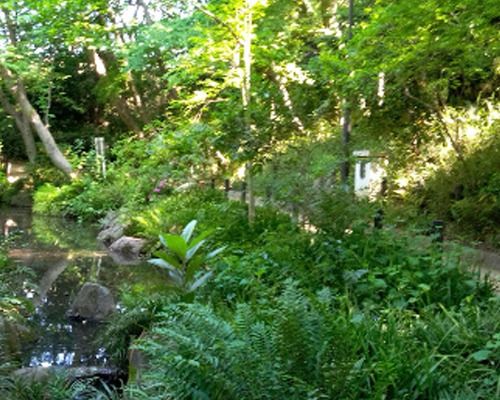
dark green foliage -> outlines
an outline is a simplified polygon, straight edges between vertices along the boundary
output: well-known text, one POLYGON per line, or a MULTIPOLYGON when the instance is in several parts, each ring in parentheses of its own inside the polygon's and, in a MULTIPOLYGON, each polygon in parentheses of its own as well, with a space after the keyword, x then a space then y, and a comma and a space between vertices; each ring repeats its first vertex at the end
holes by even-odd
POLYGON ((66 400, 71 397, 72 393, 71 389, 64 376, 55 376, 45 381, 37 382, 35 381, 28 383, 20 379, 13 379, 3 378, 0 384, 0 395, 7 400, 66 400))
POLYGON ((103 382, 92 380, 75 381, 72 384, 63 373, 49 375, 45 380, 35 381, 37 380, 27 381, 22 379, 10 378, 4 377, 0 378, 0 393, 5 400, 67 400, 71 399, 100 400, 117 400, 122 398, 116 390, 109 387, 103 382))
POLYGON ((218 399, 271 399, 284 397, 292 399, 316 398, 371 399, 385 398, 433 399, 456 398, 487 399, 496 397, 500 357, 496 335, 498 328, 498 304, 494 302, 484 310, 469 306, 461 313, 444 309, 439 313, 424 313, 419 318, 413 313, 389 311, 376 315, 351 309, 342 301, 337 309, 331 292, 326 289, 311 297, 307 296, 293 284, 289 283, 274 303, 263 303, 255 307, 245 304, 239 304, 232 317, 224 317, 209 307, 198 304, 167 306, 161 315, 162 319, 136 346, 146 352, 152 363, 138 392, 143 392, 139 398, 218 399), (487 379, 477 381, 476 373, 487 379))
POLYGON ((487 399, 497 394, 498 341, 495 336, 498 329, 497 299, 491 298, 491 286, 459 264, 458 255, 444 253, 426 237, 386 229, 374 230, 360 218, 340 239, 326 234, 310 234, 293 227, 287 219, 264 209, 255 230, 248 232, 233 221, 244 221, 243 212, 236 203, 234 215, 226 212, 230 206, 211 192, 205 193, 197 191, 174 196, 159 203, 163 218, 179 233, 182 219, 203 216, 199 225, 226 221, 214 238, 215 242, 230 245, 221 260, 213 264, 214 278, 196 293, 196 301, 189 305, 176 300, 146 302, 130 295, 127 310, 111 323, 112 335, 120 348, 141 335, 135 346, 147 353, 150 364, 144 372, 140 386, 129 385, 126 390, 132 398, 221 398, 275 399, 282 396, 293 399, 314 398, 377 399, 383 397, 394 399, 450 399, 454 398, 487 399))
MULTIPOLYGON (((246 221, 244 209, 237 203, 225 202, 222 196, 214 192, 197 190, 169 197, 155 204, 154 210, 146 212, 134 220, 139 224, 129 229, 152 239, 160 232, 170 230, 176 232, 192 218, 198 219, 201 229, 218 228, 213 234, 212 243, 230 245, 222 260, 213 264, 215 278, 207 289, 212 299, 216 297, 223 301, 233 302, 237 299, 246 301, 256 299, 261 291, 270 293, 281 286, 283 281, 290 278, 300 281, 312 290, 323 285, 329 285, 340 293, 348 290, 356 301, 367 306, 390 305, 394 307, 418 309, 438 302, 447 306, 457 305, 468 296, 481 296, 489 291, 488 284, 477 282, 475 274, 466 270, 466 266, 460 265, 459 256, 454 254, 442 255, 440 247, 431 245, 424 235, 415 237, 415 232, 405 233, 395 231, 391 228, 383 230, 372 229, 363 209, 352 210, 348 232, 322 234, 313 234, 302 231, 286 216, 269 208, 260 209, 255 225, 251 228, 246 221)), ((332 217, 329 224, 335 224, 337 219, 332 217)))
POLYGON ((180 234, 176 234, 168 233, 159 235, 160 242, 163 248, 155 253, 156 258, 150 259, 147 262, 167 271, 169 278, 169 284, 175 289, 186 295, 191 296, 196 290, 204 285, 213 276, 213 271, 206 271, 206 263, 211 259, 221 253, 225 248, 225 246, 213 250, 208 253, 199 251, 206 243, 212 231, 207 231, 200 233, 195 237, 192 237, 197 224, 197 220, 191 220, 184 228, 180 234))
POLYGON ((136 339, 144 332, 149 330, 152 324, 159 321, 159 314, 164 306, 175 299, 171 294, 162 293, 150 294, 146 298, 143 293, 139 293, 131 296, 131 291, 127 288, 121 298, 124 312, 114 316, 112 322, 109 326, 106 333, 107 341, 107 349, 116 363, 126 370, 128 359, 128 350, 132 340, 136 339))
POLYGON ((491 291, 490 285, 486 282, 481 282, 478 275, 460 263, 459 255, 448 252, 444 253, 440 245, 430 245, 424 236, 408 235, 390 231, 375 231, 369 234, 359 228, 335 246, 329 245, 327 251, 332 252, 337 261, 338 268, 343 272, 343 279, 348 290, 352 290, 354 297, 366 307, 371 307, 386 304, 396 308, 420 309, 430 305, 441 304, 450 307, 460 304, 465 298, 472 300, 477 297, 479 301, 491 291))
POLYGON ((16 191, 14 187, 8 181, 5 173, 1 172, 0 173, 0 203, 8 203, 11 197, 16 191))

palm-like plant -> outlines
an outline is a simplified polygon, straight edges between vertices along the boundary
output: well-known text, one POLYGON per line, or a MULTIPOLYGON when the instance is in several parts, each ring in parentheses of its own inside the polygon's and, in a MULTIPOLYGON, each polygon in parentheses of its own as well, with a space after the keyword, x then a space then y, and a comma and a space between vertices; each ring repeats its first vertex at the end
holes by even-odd
POLYGON ((196 237, 192 238, 197 221, 193 220, 187 224, 180 235, 174 234, 165 234, 159 236, 161 243, 165 249, 154 254, 159 258, 149 259, 148 263, 158 266, 167 270, 174 286, 178 289, 185 293, 191 293, 201 286, 206 283, 213 273, 211 270, 201 274, 197 273, 205 267, 206 261, 214 257, 224 250, 226 246, 220 247, 206 254, 199 251, 204 246, 211 231, 207 231, 202 233, 196 237))

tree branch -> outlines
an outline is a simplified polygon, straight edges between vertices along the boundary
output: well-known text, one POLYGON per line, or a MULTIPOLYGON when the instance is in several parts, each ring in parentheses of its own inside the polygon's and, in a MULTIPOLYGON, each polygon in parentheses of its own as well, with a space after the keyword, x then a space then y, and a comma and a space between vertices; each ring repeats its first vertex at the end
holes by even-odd
POLYGON ((239 44, 243 44, 243 42, 241 39, 231 26, 222 20, 217 16, 206 8, 199 5, 194 5, 195 8, 204 14, 211 18, 219 24, 226 28, 231 35, 236 39, 239 44))

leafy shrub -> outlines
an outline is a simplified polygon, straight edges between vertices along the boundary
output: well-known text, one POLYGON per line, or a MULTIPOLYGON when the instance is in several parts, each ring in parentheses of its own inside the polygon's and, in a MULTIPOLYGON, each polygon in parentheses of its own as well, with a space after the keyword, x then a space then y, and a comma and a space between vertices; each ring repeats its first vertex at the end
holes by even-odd
POLYGON ((29 384, 20 379, 15 379, 3 378, 0 382, 0 394, 2 394, 2 398, 9 400, 19 399, 20 400, 64 400, 72 397, 72 392, 64 376, 56 376, 46 382, 38 382, 34 381, 29 384))
POLYGON ((202 231, 214 227, 225 226, 224 222, 224 218, 231 222, 232 217, 242 215, 241 207, 234 203, 225 203, 223 195, 217 191, 193 189, 186 192, 178 193, 156 200, 148 207, 144 211, 137 213, 132 219, 132 224, 128 230, 133 233, 152 238, 157 238, 159 234, 170 231, 172 228, 186 225, 190 220, 198 220, 202 231))
POLYGON ((199 188, 194 188, 186 192, 178 193, 159 199, 133 217, 129 232, 150 238, 156 238, 161 233, 178 229, 194 219, 199 222, 200 229, 205 230, 215 228, 213 236, 215 241, 225 244, 237 243, 247 245, 258 242, 263 238, 262 234, 273 234, 277 235, 293 232, 298 232, 299 228, 291 221, 290 217, 271 207, 260 208, 253 226, 248 225, 246 207, 240 203, 226 200, 223 193, 215 190, 199 188))
POLYGON ((90 380, 76 381, 71 383, 63 373, 53 375, 42 381, 33 380, 28 382, 24 379, 7 378, 7 377, 0 378, 0 393, 3 399, 10 400, 57 400, 80 399, 109 400, 119 400, 121 397, 115 389, 109 387, 104 383, 97 380, 90 380))
POLYGON ((491 295, 491 285, 487 282, 480 282, 479 275, 460 263, 459 254, 443 253, 441 246, 427 243, 425 237, 388 230, 375 231, 370 233, 358 228, 338 242, 326 242, 325 251, 331 254, 331 258, 336 260, 337 270, 341 272, 346 289, 352 292, 353 299, 367 307, 383 307, 387 305, 398 308, 421 309, 434 304, 442 304, 448 307, 458 306, 466 299, 473 299, 479 302, 491 295))
POLYGON ((351 191, 346 191, 339 183, 335 171, 338 171, 343 155, 338 153, 339 145, 334 139, 322 139, 315 141, 309 141, 288 149, 286 153, 277 155, 264 166, 256 178, 256 184, 259 195, 267 199, 293 215, 295 219, 304 218, 315 227, 338 237, 342 236, 345 230, 362 220, 366 221, 372 218, 375 206, 362 199, 357 199, 351 191))
POLYGON ((149 263, 158 266, 167 270, 172 287, 185 294, 190 294, 206 283, 206 281, 212 277, 213 271, 204 271, 206 262, 223 251, 225 247, 220 247, 206 254, 198 251, 206 244, 210 231, 202 232, 197 237, 192 237, 195 228, 197 224, 197 220, 193 220, 186 225, 180 235, 172 234, 168 234, 160 235, 160 241, 164 248, 155 254, 158 258, 148 260, 149 263))
POLYGON ((59 214, 61 211, 62 205, 58 204, 63 199, 66 197, 62 190, 49 183, 47 183, 38 188, 34 195, 34 204, 33 208, 34 212, 48 215, 59 214))
POLYGON ((357 225, 362 224, 366 225, 372 220, 375 213, 376 204, 370 203, 364 199, 359 199, 355 198, 353 193, 345 191, 341 189, 324 191, 317 194, 312 206, 308 209, 308 216, 312 224, 332 236, 339 238, 343 237, 345 233, 357 225))
POLYGON ((129 199, 127 196, 128 192, 135 189, 130 189, 130 185, 125 185, 121 186, 117 183, 116 185, 106 184, 89 176, 84 176, 74 180, 70 183, 57 187, 50 183, 46 183, 37 189, 34 196, 34 211, 41 214, 67 216, 73 217, 83 220, 87 220, 94 221, 102 217, 110 210, 116 210, 128 203, 129 199))
POLYGON ((4 202, 8 199, 6 199, 7 195, 10 185, 4 172, 0 172, 0 187, 1 201, 4 202))

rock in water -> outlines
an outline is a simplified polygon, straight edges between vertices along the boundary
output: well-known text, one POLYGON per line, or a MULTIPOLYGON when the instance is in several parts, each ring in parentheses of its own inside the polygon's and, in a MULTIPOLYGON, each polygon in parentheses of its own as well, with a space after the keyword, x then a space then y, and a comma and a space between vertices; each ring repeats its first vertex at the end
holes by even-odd
POLYGON ((116 308, 114 299, 109 289, 99 284, 87 282, 82 287, 76 297, 68 313, 69 316, 73 318, 78 318, 96 321, 101 321, 105 319, 114 312, 116 308))
POLYGON ((107 246, 109 245, 123 236, 125 227, 119 220, 119 215, 114 212, 109 212, 103 220, 102 223, 102 229, 98 235, 97 239, 102 242, 107 246))
POLYGON ((51 367, 30 367, 18 369, 12 373, 12 377, 19 381, 23 382, 27 384, 34 382, 46 382, 52 377, 59 376, 63 377, 70 383, 77 381, 88 379, 100 379, 108 384, 119 383, 120 379, 123 381, 125 377, 123 372, 117 368, 109 367, 73 367, 69 368, 65 367, 49 366, 51 367))
POLYGON ((140 253, 144 246, 146 242, 144 239, 137 238, 124 236, 114 242, 109 248, 109 252, 114 261, 118 263, 124 265, 137 263, 139 260, 140 253))
POLYGON ((97 239, 106 245, 109 245, 118 239, 123 236, 124 231, 124 227, 121 225, 117 224, 117 225, 112 226, 101 231, 98 235, 97 239))

